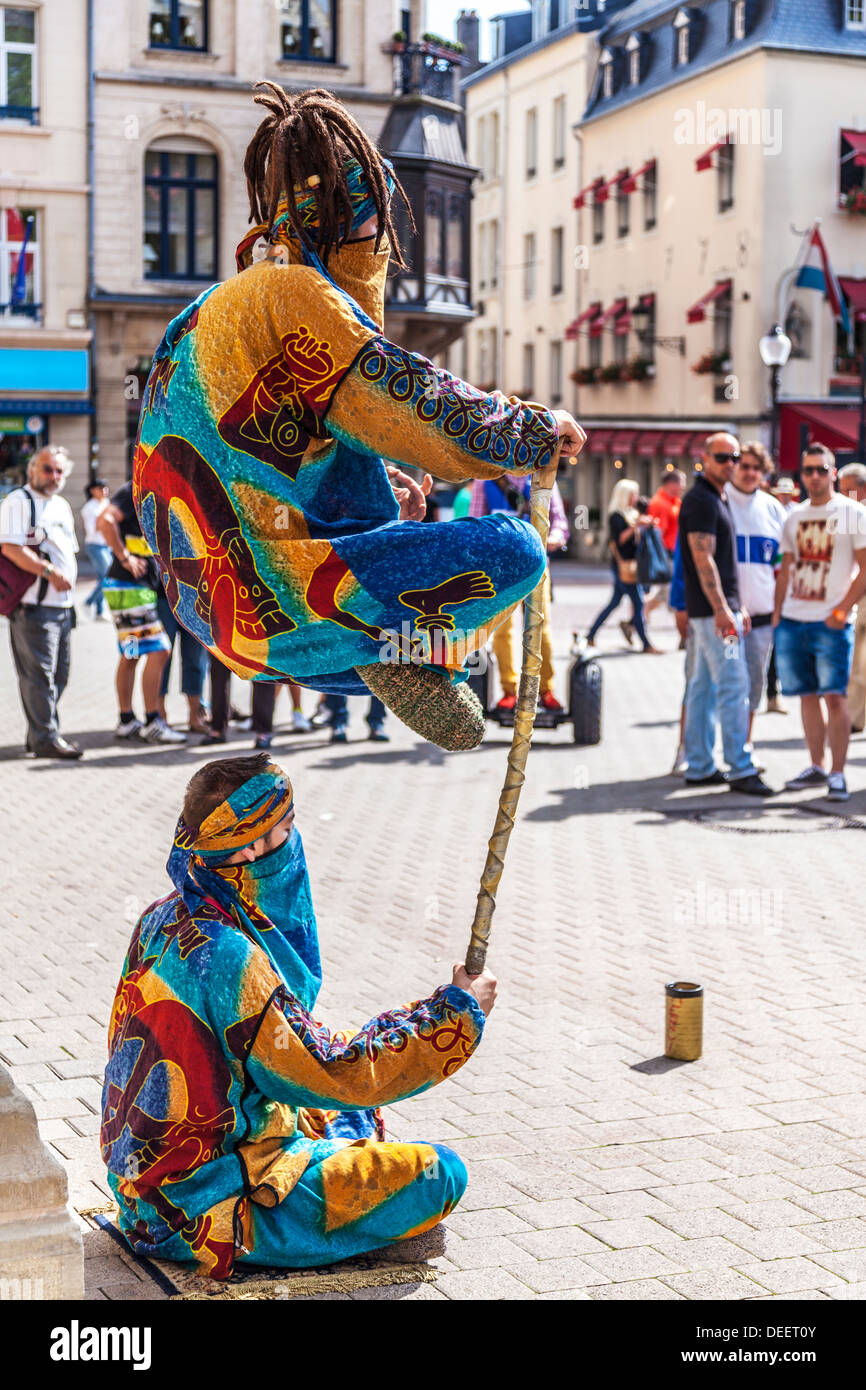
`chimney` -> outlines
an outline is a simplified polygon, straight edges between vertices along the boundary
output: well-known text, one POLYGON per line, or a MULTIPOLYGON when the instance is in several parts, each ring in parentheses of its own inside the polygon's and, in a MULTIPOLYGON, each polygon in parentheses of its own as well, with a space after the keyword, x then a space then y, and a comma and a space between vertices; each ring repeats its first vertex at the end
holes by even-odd
POLYGON ((462 67, 460 75, 464 77, 469 76, 481 66, 479 58, 479 18, 475 9, 460 11, 456 22, 457 40, 463 44, 465 50, 463 55, 465 66, 462 67))

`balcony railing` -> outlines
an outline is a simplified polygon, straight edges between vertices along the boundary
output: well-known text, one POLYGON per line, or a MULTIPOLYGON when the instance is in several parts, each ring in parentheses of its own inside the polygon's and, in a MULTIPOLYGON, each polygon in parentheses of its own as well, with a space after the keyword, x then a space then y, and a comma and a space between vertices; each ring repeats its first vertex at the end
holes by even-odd
POLYGON ((39 106, 6 105, 0 107, 0 120, 9 119, 26 121, 33 125, 39 124, 39 114, 40 110, 39 106))
POLYGON ((385 46, 385 50, 393 55, 393 87, 395 95, 420 95, 451 102, 456 101, 456 77, 462 62, 459 54, 449 52, 429 43, 393 42, 385 46))
POLYGON ((469 317, 473 314, 469 283, 464 280, 431 274, 421 275, 411 271, 398 273, 389 279, 386 300, 388 307, 394 309, 416 308, 435 314, 469 317))
POLYGON ((20 316, 30 318, 37 322, 41 320, 42 303, 16 303, 12 302, 4 303, 0 302, 0 313, 3 317, 20 316))

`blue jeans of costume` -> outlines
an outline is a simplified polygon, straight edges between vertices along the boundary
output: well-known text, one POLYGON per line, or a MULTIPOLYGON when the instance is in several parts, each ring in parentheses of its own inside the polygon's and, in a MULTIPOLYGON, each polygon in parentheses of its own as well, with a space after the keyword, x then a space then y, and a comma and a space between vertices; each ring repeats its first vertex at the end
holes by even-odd
POLYGON ((599 614, 593 623, 588 635, 588 642, 592 643, 596 635, 608 618, 618 607, 624 598, 629 597, 633 612, 632 623, 644 647, 648 647, 650 643, 643 623, 643 602, 639 586, 635 584, 624 584, 620 578, 616 566, 612 569, 614 586, 612 598, 607 605, 599 614))
POLYGON ((177 621, 164 593, 160 590, 157 601, 157 610, 171 645, 171 650, 162 675, 160 693, 163 698, 168 691, 175 638, 179 638, 181 668, 181 689, 184 696, 201 698, 204 688, 205 677, 209 668, 209 654, 207 649, 177 621))
POLYGON ((102 616, 104 604, 103 582, 111 563, 112 555, 108 546, 96 543, 86 543, 85 549, 94 567, 96 575, 96 585, 85 601, 86 606, 95 606, 97 615, 102 616))
MULTIPOLYGON (((336 731, 345 731, 349 721, 347 699, 345 695, 330 694, 325 696, 325 703, 331 714, 331 726, 336 731)), ((382 728, 387 712, 385 707, 377 697, 372 695, 366 721, 371 731, 382 728)))
POLYGON ((711 775, 715 770, 714 746, 717 720, 721 728, 724 758, 728 766, 728 780, 738 780, 755 774, 755 767, 745 747, 748 736, 749 699, 749 680, 742 640, 742 625, 738 614, 736 620, 738 639, 736 644, 728 645, 716 634, 713 617, 690 618, 689 625, 694 645, 694 667, 687 689, 684 749, 688 770, 685 781, 694 781, 711 775))

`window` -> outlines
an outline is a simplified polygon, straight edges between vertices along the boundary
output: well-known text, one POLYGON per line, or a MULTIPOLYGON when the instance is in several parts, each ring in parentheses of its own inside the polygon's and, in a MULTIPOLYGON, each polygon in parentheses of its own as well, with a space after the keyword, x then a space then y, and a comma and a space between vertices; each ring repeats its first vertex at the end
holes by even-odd
POLYGON ((656 333, 656 302, 655 295, 651 293, 646 295, 642 295, 633 313, 634 318, 642 326, 636 326, 636 334, 640 349, 640 356, 644 361, 651 362, 655 361, 656 333))
POLYGON ((487 144, 485 162, 487 177, 493 179, 499 177, 499 112, 492 112, 488 118, 487 123, 487 144))
POLYGON ((728 142, 721 146, 718 152, 718 212, 725 212, 734 206, 734 184, 735 144, 728 142))
POLYGON ((480 223, 478 230, 478 265, 479 269, 478 280, 478 288, 482 291, 487 288, 489 276, 489 235, 491 227, 491 223, 480 223))
POLYGON ((558 227, 551 230, 551 284, 550 291, 552 295, 560 295, 563 289, 564 237, 564 228, 558 227))
POLYGON ((601 367, 602 363, 602 346, 603 338, 599 335, 590 337, 589 344, 589 366, 595 368, 601 367))
POLYGON ((550 345, 550 365, 549 398, 551 404, 557 405, 562 399, 562 341, 552 341, 550 345))
POLYGON ((644 173, 643 195, 644 199, 644 229, 648 231, 655 228, 657 220, 657 173, 655 161, 644 173))
POLYGON ((642 67, 641 54, 642 43, 639 34, 632 34, 626 44, 626 50, 628 57, 629 82, 632 87, 640 84, 642 67))
POLYGON ((458 194, 450 194, 448 198, 448 213, 446 233, 446 274, 449 278, 465 280, 464 247, 464 236, 466 225, 464 198, 458 194))
POLYGON ((145 155, 144 263, 143 272, 145 278, 197 280, 215 277, 217 270, 217 156, 211 153, 167 148, 150 148, 145 155))
POLYGON ((525 139, 526 143, 526 159, 525 166, 527 179, 535 177, 537 169, 537 108, 531 108, 526 115, 525 139))
POLYGON ((602 93, 604 98, 608 98, 613 95, 614 87, 614 65, 613 54, 610 49, 605 49, 602 54, 600 61, 602 69, 602 93))
POLYGON ((522 396, 526 399, 532 399, 535 389, 535 355, 534 344, 525 344, 523 348, 523 375, 522 396))
POLYGON ((673 22, 675 31, 674 66, 682 66, 689 63, 691 55, 691 21, 687 10, 680 9, 673 22))
POLYGON ((592 227, 593 225, 593 244, 599 244, 604 240, 605 220, 605 203, 594 199, 593 206, 592 227))
POLYGON ((489 225, 489 254, 490 288, 496 288, 498 284, 498 277, 500 248, 499 225, 498 219, 494 219, 489 225))
POLYGON ((615 333, 613 340, 613 360, 616 365, 623 366, 628 362, 628 349, 629 337, 628 333, 615 333))
POLYGON ((842 130, 840 138, 839 170, 840 174, 840 204, 847 207, 849 199, 854 200, 858 193, 866 187, 866 159, 863 158, 862 133, 854 130, 842 130))
POLYGON ((35 10, 4 7, 0 9, 0 119, 24 119, 36 125, 39 107, 35 105, 36 79, 36 49, 35 10))
POLYGON ((489 330, 484 328, 479 330, 478 337, 479 359, 479 380, 483 387, 487 386, 492 377, 489 354, 489 330))
POLYGON ((730 287, 714 301, 713 336, 713 351, 728 357, 731 351, 732 301, 732 288, 730 287))
POLYGON ((481 116, 476 123, 476 145, 475 158, 481 170, 482 181, 488 177, 487 136, 487 117, 481 116))
POLYGON ((40 271, 40 251, 38 229, 38 213, 32 208, 8 208, 0 211, 0 319, 23 317, 38 321, 42 307, 39 301, 40 271))
POLYGON ((524 235, 524 299, 532 299, 535 294, 536 247, 536 240, 535 233, 524 235))
POLYGON ((630 195, 623 191, 623 185, 629 171, 625 171, 617 184, 616 204, 617 214, 617 234, 620 238, 628 236, 630 229, 630 195))
POLYGON ((336 55, 336 0, 278 0, 281 19, 281 55, 282 59, 319 62, 334 62, 336 55))
POLYGON ((566 96, 559 96, 554 100, 553 107, 553 166, 555 170, 563 167, 566 161, 566 96))
POLYGON ((746 0, 733 0, 731 8, 731 37, 734 42, 743 39, 746 34, 746 22, 747 18, 746 9, 746 0))
POLYGON ((441 274, 443 257, 443 196, 440 190, 433 188, 428 188, 425 201, 424 239, 425 243, 425 271, 429 274, 441 274))
POLYGON ((866 28, 866 3, 862 0, 846 0, 845 11, 845 23, 848 28, 862 29, 866 28))
POLYGON ((208 46, 208 0, 151 0, 150 7, 149 40, 150 48, 160 48, 205 51, 208 46))

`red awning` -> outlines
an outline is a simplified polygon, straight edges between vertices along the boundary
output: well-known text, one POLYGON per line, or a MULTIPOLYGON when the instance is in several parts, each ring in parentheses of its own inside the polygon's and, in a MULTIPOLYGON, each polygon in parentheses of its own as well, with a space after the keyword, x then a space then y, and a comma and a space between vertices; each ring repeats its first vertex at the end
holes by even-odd
POLYGON ((801 422, 810 427, 810 442, 824 443, 833 450, 848 450, 857 447, 859 418, 858 404, 856 399, 849 404, 836 406, 805 404, 787 404, 783 407, 801 422))
POLYGON ((688 452, 693 459, 702 459, 704 453, 706 441, 710 436, 710 430, 696 432, 692 437, 688 447, 688 452))
POLYGON ((628 304, 627 298, 621 297, 615 300, 609 308, 604 312, 603 317, 604 322, 609 321, 612 317, 616 317, 623 313, 627 310, 628 304))
POLYGON ((606 452, 608 448, 613 434, 613 429, 607 429, 588 430, 588 443, 587 447, 589 452, 606 452))
POLYGON ((687 320, 690 324, 704 321, 706 316, 705 310, 709 304, 730 291, 732 287, 732 280, 728 279, 716 284, 694 305, 688 310, 687 320))
POLYGON ((616 456, 631 453, 637 432, 633 429, 614 431, 611 443, 611 452, 616 456))
POLYGON ((846 141, 850 144, 855 152, 853 164, 858 167, 866 167, 866 132, 849 130, 843 130, 842 135, 846 141))
POLYGON ((628 334, 632 327, 632 313, 626 308, 622 313, 617 316, 614 325, 614 332, 615 336, 624 336, 628 334))
POLYGON ((847 277, 840 277, 840 284, 858 321, 866 322, 866 280, 847 277))
POLYGON ((586 200, 590 193, 597 191, 605 182, 604 177, 599 177, 581 191, 573 200, 573 205, 577 210, 585 206, 586 200))
POLYGON ((631 194, 637 191, 637 180, 651 171, 655 171, 656 161, 654 158, 645 163, 642 167, 622 180, 620 190, 623 194, 631 194))
POLYGON ((654 292, 650 292, 640 296, 632 312, 637 313, 648 312, 655 306, 656 296, 654 292))
POLYGON ((653 430, 641 432, 638 438, 636 452, 640 456, 651 456, 657 454, 661 443, 664 437, 664 431, 653 430))
POLYGON ((604 331, 605 321, 604 315, 599 315, 590 322, 589 327, 589 334, 590 338, 596 338, 602 336, 604 331))
POLYGON ((690 432, 674 431, 664 434, 662 445, 662 454, 667 457, 679 457, 687 453, 688 445, 692 436, 690 432))
POLYGON ((705 152, 696 159, 696 171, 704 171, 713 167, 713 157, 717 151, 724 147, 728 144, 728 137, 726 136, 705 152))
POLYGON ((564 337, 569 340, 577 339, 580 326, 588 320, 594 319, 602 312, 602 305, 601 301, 596 301, 589 305, 565 330, 564 337))

